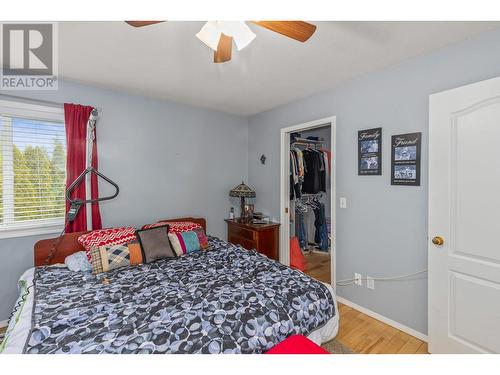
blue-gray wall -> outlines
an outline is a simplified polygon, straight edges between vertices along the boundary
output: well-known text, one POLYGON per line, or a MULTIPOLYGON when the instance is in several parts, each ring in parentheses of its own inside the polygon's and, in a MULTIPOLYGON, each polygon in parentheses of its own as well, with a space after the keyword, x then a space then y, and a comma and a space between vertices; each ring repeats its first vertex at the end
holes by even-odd
MULTIPOLYGON (((115 199, 101 204, 103 226, 133 225, 138 226, 163 218, 192 215, 206 217, 208 224, 208 231, 225 239, 226 232, 224 220, 228 215, 230 204, 228 191, 243 180, 247 180, 248 159, 247 154, 247 118, 194 107, 129 95, 68 82, 60 82, 59 91, 30 93, 30 97, 59 102, 71 102, 101 107, 102 111, 97 130, 100 171, 117 182, 120 187, 120 195, 115 199)), ((22 272, 33 265, 33 245, 38 239, 54 237, 54 235, 0 239, 0 256, 3 260, 0 264, 0 321, 6 320, 17 296, 16 282, 22 272)), ((22 92, 2 92, 6 94, 22 95, 22 92)))
MULTIPOLYGON (((333 115, 337 116, 337 148, 334 152, 337 158, 337 195, 348 197, 348 209, 339 209, 337 200, 337 279, 352 278, 355 271, 372 277, 404 274, 427 268, 428 96, 433 93, 500 75, 500 31, 487 33, 427 55, 358 78, 334 89, 251 117, 249 123, 249 183, 257 192, 256 208, 279 218, 280 129, 289 126, 333 115), (418 131, 423 132, 421 187, 394 187, 390 185, 390 135, 418 131), (383 176, 357 177, 357 130, 379 126, 383 127, 383 176), (266 165, 260 164, 259 158, 262 153, 269 157, 266 165)), ((376 289, 372 291, 364 287, 340 287, 336 290, 340 296, 423 333, 427 333, 427 279, 419 277, 413 280, 393 282, 376 282, 376 289)))

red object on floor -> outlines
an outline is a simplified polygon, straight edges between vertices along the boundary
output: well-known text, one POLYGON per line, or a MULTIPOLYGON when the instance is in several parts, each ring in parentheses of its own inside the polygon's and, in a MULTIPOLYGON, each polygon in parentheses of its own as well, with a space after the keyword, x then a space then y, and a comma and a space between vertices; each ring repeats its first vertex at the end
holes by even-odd
POLYGON ((306 270, 306 262, 303 254, 300 248, 299 242, 297 237, 291 237, 290 240, 290 267, 297 269, 303 272, 307 271, 306 270))
POLYGON ((275 346, 264 354, 330 354, 329 352, 319 346, 309 339, 302 335, 294 335, 289 337, 275 346))

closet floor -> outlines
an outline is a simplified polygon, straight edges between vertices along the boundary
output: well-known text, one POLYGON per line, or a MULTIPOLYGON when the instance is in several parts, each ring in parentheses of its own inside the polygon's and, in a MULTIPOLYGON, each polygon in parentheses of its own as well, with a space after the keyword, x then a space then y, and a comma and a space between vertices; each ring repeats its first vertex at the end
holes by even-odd
POLYGON ((306 274, 314 278, 323 282, 330 283, 331 281, 331 271, 330 264, 331 260, 330 253, 324 253, 312 251, 304 254, 306 262, 306 274))

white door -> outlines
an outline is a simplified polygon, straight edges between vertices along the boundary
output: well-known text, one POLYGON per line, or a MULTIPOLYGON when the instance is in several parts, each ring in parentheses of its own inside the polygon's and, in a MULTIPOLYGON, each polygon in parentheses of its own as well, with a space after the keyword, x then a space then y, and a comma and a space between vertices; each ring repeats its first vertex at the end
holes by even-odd
POLYGON ((430 98, 429 150, 429 245, 428 250, 429 272, 428 288, 429 296, 429 352, 434 353, 500 353, 500 77, 429 96, 430 98))

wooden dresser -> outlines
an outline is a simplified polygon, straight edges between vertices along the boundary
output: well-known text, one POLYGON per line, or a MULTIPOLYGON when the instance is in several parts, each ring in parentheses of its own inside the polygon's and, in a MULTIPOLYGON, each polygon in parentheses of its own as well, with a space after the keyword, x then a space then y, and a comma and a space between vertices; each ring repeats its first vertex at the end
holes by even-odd
POLYGON ((267 224, 252 224, 240 223, 235 220, 226 219, 228 227, 228 241, 234 244, 238 244, 249 250, 254 249, 272 259, 278 260, 279 256, 279 230, 280 224, 272 222, 267 224))

